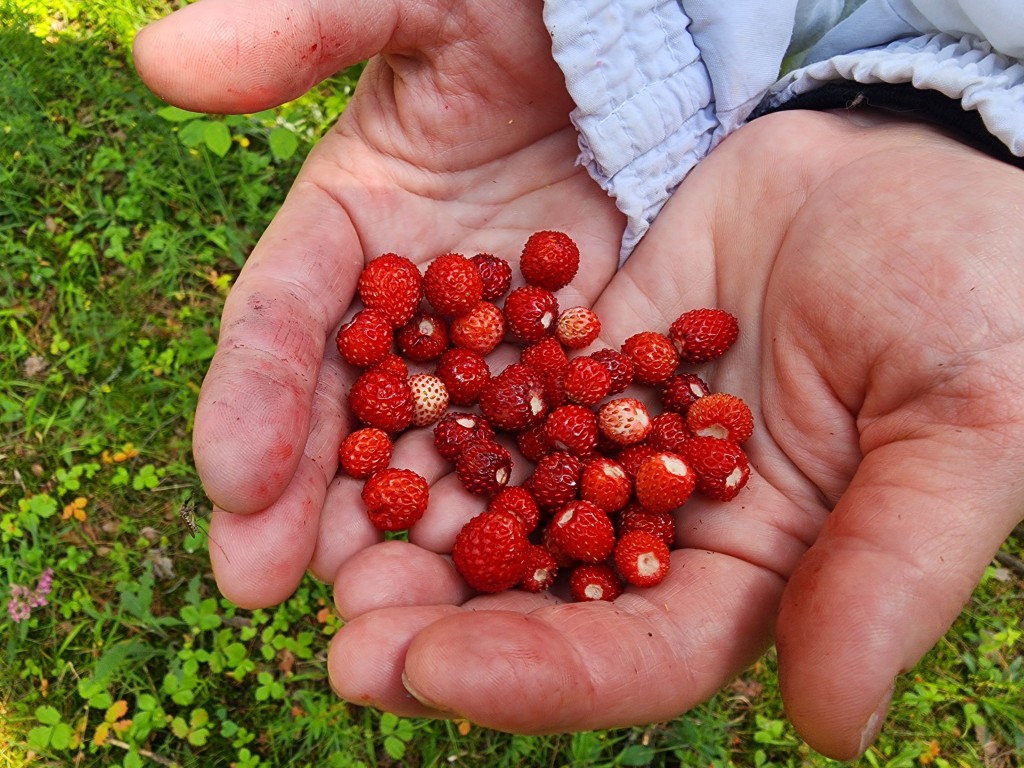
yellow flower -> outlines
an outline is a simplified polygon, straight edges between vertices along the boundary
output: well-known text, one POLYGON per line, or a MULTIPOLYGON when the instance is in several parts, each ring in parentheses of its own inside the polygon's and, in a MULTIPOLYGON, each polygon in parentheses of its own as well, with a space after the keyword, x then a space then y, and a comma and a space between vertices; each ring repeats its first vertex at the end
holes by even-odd
POLYGON ((80 522, 84 521, 86 518, 85 506, 86 508, 88 501, 85 497, 77 497, 76 499, 65 506, 62 513, 62 519, 67 520, 73 517, 80 522))

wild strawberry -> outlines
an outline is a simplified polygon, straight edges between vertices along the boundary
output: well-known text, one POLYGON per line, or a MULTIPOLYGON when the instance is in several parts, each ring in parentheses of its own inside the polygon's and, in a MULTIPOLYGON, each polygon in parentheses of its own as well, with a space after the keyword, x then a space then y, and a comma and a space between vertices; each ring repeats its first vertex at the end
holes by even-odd
POLYGON ((490 379, 490 369, 484 358, 479 354, 471 350, 456 347, 446 350, 439 360, 434 374, 443 381, 448 392, 451 403, 458 406, 468 406, 478 402, 480 392, 490 379))
POLYGON ((626 472, 631 481, 635 481, 636 475, 640 465, 649 457, 657 452, 655 449, 645 443, 640 443, 627 446, 618 452, 614 457, 621 465, 626 472))
POLYGON ((633 362, 634 379, 642 383, 653 384, 663 381, 674 373, 678 365, 678 354, 670 339, 666 335, 652 331, 644 331, 627 338, 620 350, 633 362))
POLYGON ((391 458, 393 446, 387 433, 374 427, 366 427, 349 433, 342 442, 339 449, 339 462, 343 470, 350 476, 357 479, 364 479, 387 466, 391 458))
POLYGON ((549 525, 551 539, 561 551, 573 558, 582 562, 598 563, 605 560, 612 552, 615 545, 614 527, 606 512, 590 501, 577 500, 568 503, 556 511, 549 525))
POLYGON ((479 414, 451 411, 444 415, 435 426, 433 431, 435 448, 448 461, 454 462, 465 446, 472 442, 480 440, 491 441, 494 437, 494 431, 488 423, 479 414))
POLYGON ((577 306, 562 311, 556 320, 555 329, 555 334, 560 343, 570 349, 576 350, 585 348, 598 338, 601 328, 601 323, 596 313, 589 308, 577 306))
POLYGON ((537 593, 548 589, 555 581, 558 571, 558 566, 555 558, 544 546, 530 543, 526 556, 526 565, 523 575, 517 584, 519 588, 529 592, 537 593))
POLYGON ((556 373, 541 373, 544 394, 544 398, 549 410, 559 407, 568 403, 565 385, 567 375, 566 371, 556 373))
POLYGON ((488 355, 504 339, 506 331, 506 319, 500 308, 491 302, 481 301, 466 313, 454 318, 451 323, 450 334, 453 345, 472 350, 482 355, 488 355))
POLYGON ((455 540, 452 551, 452 559, 456 568, 471 588, 483 592, 501 592, 514 586, 524 574, 527 564, 529 542, 518 519, 510 513, 497 511, 482 513, 470 519, 460 531, 455 540))
POLYGON ((615 460, 605 457, 599 457, 588 460, 584 463, 581 475, 579 492, 580 498, 592 502, 609 514, 619 511, 628 503, 633 491, 633 484, 623 467, 615 460))
POLYGON ((431 374, 421 373, 409 377, 408 382, 413 394, 414 411, 412 425, 418 427, 425 427, 436 423, 446 411, 449 401, 449 397, 446 387, 441 379, 431 374))
POLYGON ((658 536, 641 530, 633 530, 622 536, 615 546, 614 559, 616 569, 627 583, 641 587, 649 587, 661 582, 668 574, 670 566, 670 553, 668 548, 658 536))
POLYGON ((680 455, 666 452, 657 452, 643 461, 637 471, 634 484, 636 499, 643 506, 652 511, 659 512, 669 512, 681 506, 690 496, 695 486, 696 478, 692 469, 680 455))
POLYGON ((498 491, 490 500, 487 507, 488 511, 500 510, 514 514, 521 522, 526 532, 530 533, 536 528, 539 521, 540 513, 538 505, 530 492, 523 486, 506 486, 498 491))
POLYGON ((596 447, 598 430, 595 416, 591 410, 583 406, 572 404, 559 407, 549 413, 544 423, 548 443, 553 450, 566 451, 577 456, 589 455, 596 447))
POLYGON ((523 249, 520 259, 520 271, 528 284, 540 287, 553 292, 567 285, 575 276, 579 266, 580 258, 579 250, 575 242, 565 233, 553 231, 539 231, 529 237, 523 249))
POLYGON ((470 311, 483 297, 483 283, 479 270, 471 261, 461 254, 449 253, 438 257, 429 264, 424 275, 423 282, 425 297, 437 313, 451 317, 455 317, 470 311))
POLYGON ((529 366, 519 363, 513 363, 491 379, 481 390, 479 404, 482 413, 494 428, 514 432, 527 428, 542 421, 547 411, 542 382, 538 374, 529 366))
POLYGON ((376 427, 388 433, 400 432, 410 426, 414 413, 412 390, 406 380, 385 370, 372 369, 365 372, 353 383, 349 395, 349 404, 356 417, 366 425, 376 427))
POLYGON ((566 399, 573 402, 588 406, 597 405, 607 394, 610 388, 610 375, 606 367, 596 360, 587 356, 581 356, 570 360, 566 371, 563 385, 566 399))
POLYGON ((638 503, 633 502, 620 512, 616 520, 619 539, 629 531, 642 530, 658 536, 670 548, 674 542, 675 536, 675 521, 673 515, 668 512, 655 512, 648 510, 638 503))
POLYGON ((448 347, 450 337, 447 322, 440 315, 429 312, 416 312, 408 323, 399 328, 396 334, 397 345, 404 357, 417 362, 424 362, 438 359, 448 347))
POLYGON ((513 289, 505 299, 504 310, 508 327, 512 334, 525 342, 536 342, 552 332, 554 324, 559 312, 558 302, 553 293, 540 287, 528 285, 513 289))
POLYGON ((612 566, 605 564, 581 564, 575 568, 570 576, 570 590, 573 600, 577 602, 596 601, 600 600, 612 602, 623 593, 623 585, 621 579, 612 566))
POLYGON ((702 363, 716 359, 725 353, 738 337, 738 322, 736 317, 722 309, 712 308, 693 309, 683 314, 670 325, 669 335, 679 355, 681 361, 685 363, 702 363))
POLYGON ((532 474, 525 484, 543 511, 551 511, 564 505, 577 498, 582 468, 582 463, 580 459, 566 452, 560 451, 553 451, 541 457, 532 474))
POLYGON ((601 406, 598 412, 598 425, 601 432, 616 445, 625 446, 641 442, 649 435, 652 428, 650 415, 645 405, 635 398, 618 398, 609 401, 601 406))
POLYGON ((374 370, 390 372, 405 380, 409 374, 408 367, 404 358, 394 353, 388 353, 378 365, 372 366, 374 370))
POLYGON ((481 275, 483 286, 483 299, 489 301, 495 301, 504 295, 509 289, 512 278, 512 268, 506 260, 488 253, 479 253, 469 259, 477 268, 481 275))
POLYGON ((687 424, 693 435, 715 437, 732 441, 741 444, 753 434, 753 418, 750 409, 743 400, 734 395, 723 393, 713 393, 697 400, 690 408, 687 414, 687 424))
POLYGON ((684 417, 677 412, 664 412, 652 418, 652 431, 646 441, 654 450, 681 453, 681 447, 691 436, 684 417))
POLYGON ((672 376, 659 384, 658 389, 659 396, 664 410, 686 415, 691 405, 698 399, 712 393, 711 389, 701 378, 694 374, 684 372, 672 376))
POLYGON ((568 366, 568 360, 565 350, 554 336, 547 336, 527 346, 520 352, 520 361, 531 366, 538 371, 545 374, 564 372, 568 366))
POLYGON ((733 499, 748 481, 750 473, 749 462, 742 448, 737 443, 712 437, 695 437, 686 442, 682 454, 695 471, 698 491, 711 498, 724 501, 733 499))
POLYGON ((347 323, 341 326, 336 337, 336 344, 340 354, 349 364, 362 368, 369 368, 377 365, 390 353, 393 342, 393 330, 389 318, 382 312, 372 309, 362 309, 347 323))
POLYGON ((371 523, 380 530, 389 531, 405 530, 414 525, 423 515, 427 507, 429 496, 429 485, 424 478, 411 470, 399 468, 385 468, 371 475, 364 484, 361 494, 371 523))
POLYGON ((634 375, 632 362, 629 357, 614 349, 605 348, 592 352, 589 356, 606 367, 610 375, 610 386, 608 394, 612 395, 622 393, 632 382, 634 375))
POLYGON ((509 451, 494 441, 477 440, 465 445, 456 458, 455 463, 457 477, 465 488, 472 493, 485 496, 492 495, 507 485, 511 474, 512 460, 509 451))
POLYGON ((388 252, 370 261, 360 275, 357 286, 358 293, 365 307, 379 310, 388 317, 393 327, 400 327, 409 321, 416 310, 423 296, 423 284, 422 277, 417 267, 407 258, 388 252))
POLYGON ((517 447, 523 457, 534 464, 538 463, 543 456, 553 450, 548 441, 545 425, 543 422, 520 431, 515 435, 517 447))

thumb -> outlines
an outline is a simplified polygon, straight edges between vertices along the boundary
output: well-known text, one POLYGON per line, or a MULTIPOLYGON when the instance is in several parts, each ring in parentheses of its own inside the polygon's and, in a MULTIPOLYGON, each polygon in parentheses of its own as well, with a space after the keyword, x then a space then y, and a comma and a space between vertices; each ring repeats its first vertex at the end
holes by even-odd
POLYGON ((244 113, 269 108, 298 97, 329 76, 380 51, 393 32, 397 14, 395 4, 361 0, 337 2, 282 3, 270 0, 202 0, 146 27, 136 37, 133 50, 136 69, 144 82, 157 96, 182 108, 211 113, 244 113))
POLYGON ((785 589, 777 624, 780 684, 787 714, 803 738, 817 750, 836 759, 852 759, 866 750, 882 726, 896 677, 914 666, 953 623, 998 547, 1012 529, 1021 508, 1019 483, 992 484, 993 477, 1020 477, 1020 471, 992 461, 993 445, 976 435, 967 438, 960 429, 948 434, 887 444, 868 453, 812 548, 805 555, 785 589), (968 447, 974 440, 976 461, 968 447))

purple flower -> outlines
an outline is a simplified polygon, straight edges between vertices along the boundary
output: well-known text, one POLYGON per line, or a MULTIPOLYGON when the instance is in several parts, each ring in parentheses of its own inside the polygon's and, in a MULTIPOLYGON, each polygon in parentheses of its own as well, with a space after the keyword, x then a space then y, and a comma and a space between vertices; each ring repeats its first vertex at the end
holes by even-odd
POLYGON ((48 567, 42 573, 37 583, 35 590, 30 590, 26 587, 16 584, 11 584, 11 597, 7 605, 7 611, 12 620, 16 623, 28 619, 33 608, 44 606, 48 604, 47 595, 52 591, 53 569, 48 567))

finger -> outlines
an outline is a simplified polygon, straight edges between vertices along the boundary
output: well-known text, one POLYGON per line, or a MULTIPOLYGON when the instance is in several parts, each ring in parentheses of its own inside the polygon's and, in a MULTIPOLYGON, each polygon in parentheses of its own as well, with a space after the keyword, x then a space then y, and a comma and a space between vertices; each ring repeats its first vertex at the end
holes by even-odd
POLYGON ((896 676, 912 668, 954 621, 985 567, 1020 515, 1022 499, 1014 483, 991 485, 990 478, 1020 476, 1020 468, 997 467, 992 460, 992 443, 984 447, 984 461, 974 462, 964 432, 957 430, 939 438, 899 441, 869 453, 818 538, 795 572, 783 597, 777 629, 781 689, 789 718, 807 742, 823 754, 840 759, 854 759, 870 745, 882 725, 896 676))
POLYGON ((325 78, 380 51, 392 33, 397 15, 397 4, 362 0, 342 2, 281 3, 270 0, 202 0, 146 27, 137 35, 134 47, 135 66, 144 82, 158 97, 186 109, 212 113, 247 113, 269 108, 298 97, 325 78))

